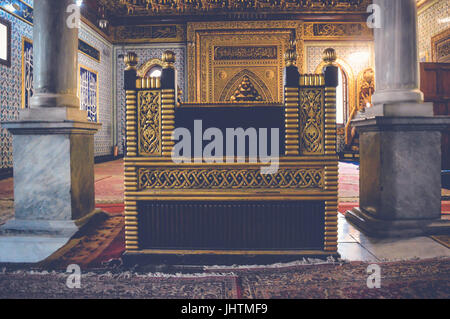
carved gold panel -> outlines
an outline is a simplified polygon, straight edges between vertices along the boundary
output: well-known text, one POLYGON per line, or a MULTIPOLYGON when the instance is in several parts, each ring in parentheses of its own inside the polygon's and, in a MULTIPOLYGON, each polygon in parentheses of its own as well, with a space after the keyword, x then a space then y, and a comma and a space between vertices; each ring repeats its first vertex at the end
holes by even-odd
POLYGON ((149 91, 145 90, 146 91, 139 91, 137 96, 138 130, 138 151, 140 156, 154 156, 161 155, 162 150, 161 139, 161 90, 153 90, 149 91))
POLYGON ((373 40, 373 33, 372 29, 368 28, 367 23, 363 22, 316 22, 312 23, 305 23, 304 26, 303 38, 306 40, 373 40))
POLYGON ((300 136, 300 148, 303 155, 314 155, 323 154, 324 150, 324 116, 325 92, 324 88, 318 88, 314 87, 310 88, 305 87, 300 89, 300 136))
POLYGON ((185 28, 181 25, 125 25, 123 26, 118 26, 113 28, 114 41, 122 43, 156 43, 169 42, 181 42, 185 40, 185 28))
POLYGON ((261 174, 260 169, 242 168, 218 168, 139 168, 138 173, 139 189, 236 189, 298 189, 315 188, 322 189, 324 186, 324 168, 281 168, 274 174, 261 174))
MULTIPOLYGON (((281 103, 283 98, 283 77, 284 61, 283 56, 288 46, 290 38, 301 34, 301 23, 296 21, 269 21, 265 22, 253 21, 228 21, 230 22, 189 23, 187 32, 188 44, 188 102, 228 102, 239 101, 236 96, 243 92, 242 86, 248 86, 247 90, 253 92, 249 95, 258 97, 255 101, 277 102, 281 103)), ((301 42, 298 47, 299 52, 301 48, 301 42)), ((249 97, 247 101, 252 101, 249 97)))

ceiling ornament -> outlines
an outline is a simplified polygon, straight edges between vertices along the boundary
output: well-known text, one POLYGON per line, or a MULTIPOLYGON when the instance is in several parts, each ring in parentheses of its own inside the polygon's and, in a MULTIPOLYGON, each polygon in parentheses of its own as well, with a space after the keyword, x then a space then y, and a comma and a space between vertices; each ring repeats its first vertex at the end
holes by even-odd
POLYGON ((371 0, 118 0, 98 0, 99 4, 105 6, 108 11, 112 12, 117 16, 175 14, 201 14, 206 12, 211 13, 252 11, 265 12, 291 12, 302 11, 306 12, 317 11, 341 11, 365 12, 367 7, 371 0))

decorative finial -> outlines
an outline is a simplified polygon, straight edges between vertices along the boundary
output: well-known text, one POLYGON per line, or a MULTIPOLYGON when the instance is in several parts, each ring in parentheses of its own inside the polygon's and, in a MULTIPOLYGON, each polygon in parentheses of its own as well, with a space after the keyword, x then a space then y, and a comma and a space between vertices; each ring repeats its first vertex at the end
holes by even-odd
POLYGON ((132 52, 128 52, 124 57, 124 62, 126 65, 127 66, 125 70, 136 70, 136 67, 138 63, 138 58, 136 53, 132 52))
POLYGON ((163 67, 166 68, 174 68, 175 58, 175 53, 172 51, 168 50, 164 52, 162 56, 163 67))
POLYGON ((337 59, 337 55, 335 49, 331 48, 328 48, 324 50, 323 55, 323 61, 327 63, 328 64, 333 64, 337 59))
POLYGON ((286 67, 293 66, 297 65, 296 64, 297 58, 298 56, 296 50, 296 43, 295 39, 291 39, 289 42, 289 47, 287 51, 286 51, 284 55, 286 67))

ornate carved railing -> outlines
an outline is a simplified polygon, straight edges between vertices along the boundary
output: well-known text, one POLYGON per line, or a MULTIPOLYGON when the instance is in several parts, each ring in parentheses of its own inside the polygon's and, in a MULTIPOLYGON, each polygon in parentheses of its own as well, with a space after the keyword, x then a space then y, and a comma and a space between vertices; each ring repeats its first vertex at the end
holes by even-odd
POLYGON ((124 58, 127 65, 125 72, 127 147, 125 162, 125 222, 126 252, 127 256, 148 255, 200 255, 229 256, 330 255, 337 254, 337 195, 338 169, 336 151, 336 101, 337 69, 329 63, 323 75, 300 75, 293 61, 294 50, 286 54, 287 66, 285 72, 285 105, 256 103, 186 104, 175 107, 175 83, 174 54, 166 50, 162 59, 164 64, 161 78, 141 78, 136 75, 137 56, 131 52, 124 58), (171 157, 174 145, 172 135, 176 127, 189 127, 196 118, 221 128, 255 127, 268 128, 275 127, 281 129, 279 167, 273 174, 263 174, 260 167, 268 165, 248 161, 226 162, 208 162, 194 155, 191 162, 175 163, 171 157))

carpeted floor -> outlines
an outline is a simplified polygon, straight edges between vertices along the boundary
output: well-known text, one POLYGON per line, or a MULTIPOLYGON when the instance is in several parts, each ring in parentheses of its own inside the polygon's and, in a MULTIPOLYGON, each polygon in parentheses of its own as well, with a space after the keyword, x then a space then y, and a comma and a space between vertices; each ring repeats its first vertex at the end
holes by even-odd
POLYGON ((381 289, 371 289, 367 288, 368 264, 360 262, 346 263, 332 263, 303 265, 299 263, 285 266, 264 267, 216 268, 206 269, 200 274, 176 274, 146 273, 115 269, 107 272, 100 270, 83 273, 81 279, 81 289, 68 289, 66 283, 69 274, 61 272, 17 271, 3 270, 0 274, 0 298, 168 298, 221 299, 244 298, 255 299, 282 298, 440 298, 446 299, 450 294, 450 258, 385 263, 377 263, 381 270, 381 289))
MULTIPOLYGON (((227 299, 234 298, 448 298, 450 294, 450 259, 439 259, 381 263, 382 281, 382 289, 368 289, 366 284, 368 264, 360 262, 344 263, 324 263, 317 265, 306 265, 302 262, 282 265, 257 267, 205 267, 197 274, 183 274, 173 275, 145 272, 141 269, 124 269, 120 259, 124 249, 123 209, 123 160, 113 162, 96 164, 95 171, 96 206, 106 212, 98 223, 78 234, 64 247, 49 259, 37 266, 33 272, 22 270, 0 269, 0 298, 203 298, 227 299), (83 270, 82 289, 70 289, 65 286, 68 274, 64 273, 68 264, 79 264, 83 270)), ((359 174, 357 165, 345 163, 341 163, 339 181, 340 213, 357 206, 359 193, 359 174)), ((12 179, 0 180, 0 225, 14 216, 12 179)), ((450 214, 450 202, 443 201, 443 214, 450 214)), ((433 238, 442 244, 449 243, 449 237, 441 237, 433 238)))

